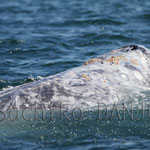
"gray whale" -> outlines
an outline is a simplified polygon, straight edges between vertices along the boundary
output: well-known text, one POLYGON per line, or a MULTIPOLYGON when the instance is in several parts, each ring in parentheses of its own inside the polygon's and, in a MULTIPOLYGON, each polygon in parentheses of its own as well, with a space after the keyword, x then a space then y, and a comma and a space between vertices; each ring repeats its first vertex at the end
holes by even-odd
POLYGON ((85 108, 97 106, 97 102, 105 102, 105 104, 108 104, 120 101, 125 95, 132 94, 140 89, 144 89, 145 88, 149 89, 150 85, 150 53, 148 49, 142 46, 138 45, 128 45, 122 47, 118 49, 105 54, 101 55, 86 62, 83 65, 55 75, 47 77, 38 81, 10 88, 0 92, 0 110, 8 110, 12 108, 25 108, 37 106, 48 107, 51 102, 52 107, 59 107, 60 101, 64 108, 72 108, 76 107, 85 108))

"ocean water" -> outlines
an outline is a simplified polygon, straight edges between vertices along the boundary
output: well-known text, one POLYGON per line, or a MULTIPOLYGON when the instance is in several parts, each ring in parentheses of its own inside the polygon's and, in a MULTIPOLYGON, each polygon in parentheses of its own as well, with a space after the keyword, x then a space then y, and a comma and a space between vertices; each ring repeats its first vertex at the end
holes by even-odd
MULTIPOLYGON (((0 90, 7 87, 19 85, 46 77, 66 70, 75 67, 79 66, 87 60, 98 55, 103 54, 112 50, 128 44, 140 44, 150 49, 150 1, 128 0, 124 1, 112 0, 59 0, 52 1, 48 0, 12 0, 1 0, 0 9, 0 90)), ((130 118, 129 113, 123 121, 122 115, 120 119, 117 114, 112 119, 111 117, 100 119, 98 110, 83 112, 83 118, 80 120, 74 120, 73 118, 69 120, 65 118, 61 120, 59 118, 59 109, 55 114, 57 119, 53 120, 43 119, 28 121, 23 120, 15 121, 6 120, 2 121, 3 115, 1 112, 0 131, 0 149, 4 150, 7 149, 11 150, 22 149, 26 150, 37 149, 80 150, 123 149, 150 149, 150 119, 149 108, 147 105, 144 110, 139 109, 135 109, 134 118, 130 118), (140 118, 143 111, 145 116, 140 118), (137 120, 138 117, 141 119, 137 120)), ((142 102, 149 102, 150 92, 147 90, 145 99, 136 99, 142 102)), ((110 108, 110 117, 112 108, 110 108)))

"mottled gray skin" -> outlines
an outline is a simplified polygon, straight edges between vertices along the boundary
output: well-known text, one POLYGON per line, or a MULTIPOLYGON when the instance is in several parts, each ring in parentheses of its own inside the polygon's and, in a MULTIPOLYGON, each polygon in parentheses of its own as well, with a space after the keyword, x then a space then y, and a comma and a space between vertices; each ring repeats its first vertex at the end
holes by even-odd
POLYGON ((61 102, 64 107, 71 109, 75 107, 85 108, 89 108, 97 106, 97 102, 103 102, 106 104, 117 102, 126 95, 133 92, 146 88, 149 89, 150 85, 150 54, 148 49, 142 46, 138 45, 128 45, 121 48, 112 53, 109 53, 96 57, 102 59, 99 61, 91 62, 73 69, 37 81, 19 86, 5 90, 0 93, 0 109, 7 110, 13 108, 31 108, 36 106, 41 108, 43 104, 44 108, 46 108, 49 106, 50 102, 52 107, 59 107, 61 102), (119 61, 115 60, 111 61, 112 56, 117 56, 120 58, 119 61))

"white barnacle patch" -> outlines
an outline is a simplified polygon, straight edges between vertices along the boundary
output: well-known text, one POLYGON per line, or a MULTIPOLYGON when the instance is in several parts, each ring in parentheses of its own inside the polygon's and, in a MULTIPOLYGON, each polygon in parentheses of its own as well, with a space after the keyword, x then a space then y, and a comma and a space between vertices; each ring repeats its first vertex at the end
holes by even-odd
POLYGON ((30 105, 26 103, 27 104, 24 104, 26 108, 29 108, 30 105))
POLYGON ((88 97, 92 95, 95 95, 95 92, 91 90, 92 91, 88 90, 90 91, 87 90, 87 92, 82 93, 83 96, 88 97))
POLYGON ((135 77, 139 80, 143 80, 143 76, 137 71, 135 71, 133 72, 135 77))
POLYGON ((147 61, 145 57, 141 57, 140 60, 141 64, 146 68, 148 67, 148 65, 147 61))
POLYGON ((20 103, 20 98, 18 94, 15 98, 15 104, 17 109, 19 109, 20 105, 21 101, 20 103))
POLYGON ((74 80, 70 81, 69 85, 74 86, 81 86, 85 85, 85 81, 80 79, 72 79, 74 80))
POLYGON ((129 80, 128 76, 126 74, 122 73, 120 75, 122 79, 123 79, 127 81, 129 80))
POLYGON ((72 69, 71 71, 66 73, 66 77, 69 78, 75 78, 76 76, 76 71, 75 73, 72 69))
POLYGON ((91 101, 87 101, 84 103, 88 106, 93 107, 98 103, 95 103, 91 101))

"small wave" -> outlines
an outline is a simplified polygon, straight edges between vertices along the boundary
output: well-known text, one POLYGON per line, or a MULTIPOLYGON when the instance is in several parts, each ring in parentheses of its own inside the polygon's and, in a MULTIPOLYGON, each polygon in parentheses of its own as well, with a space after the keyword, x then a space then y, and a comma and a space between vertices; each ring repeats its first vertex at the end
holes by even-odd
POLYGON ((26 42, 23 40, 18 40, 13 37, 12 38, 6 39, 2 40, 4 39, 0 39, 0 44, 21 44, 26 42))
MULTIPOLYGON (((79 63, 79 61, 69 61, 65 60, 67 61, 59 61, 53 62, 53 61, 45 64, 41 66, 50 66, 48 67, 53 66, 60 65, 64 65, 73 64, 71 65, 75 64, 78 65, 79 63)), ((80 61, 80 63, 81 63, 81 62, 80 61)))
POLYGON ((140 19, 141 18, 145 20, 148 21, 150 20, 150 13, 146 13, 142 15, 140 15, 140 19))
POLYGON ((9 88, 10 88, 20 85, 31 82, 36 81, 43 79, 44 78, 40 76, 34 77, 31 75, 30 75, 25 79, 19 80, 9 81, 11 80, 0 79, 0 90, 3 90, 1 91, 6 90, 9 88))
POLYGON ((62 26, 60 27, 65 26, 81 26, 82 25, 83 26, 91 24, 96 25, 121 25, 126 23, 123 22, 110 19, 86 19, 82 20, 69 20, 62 22, 64 23, 56 24, 54 23, 50 25, 57 26, 62 26))

